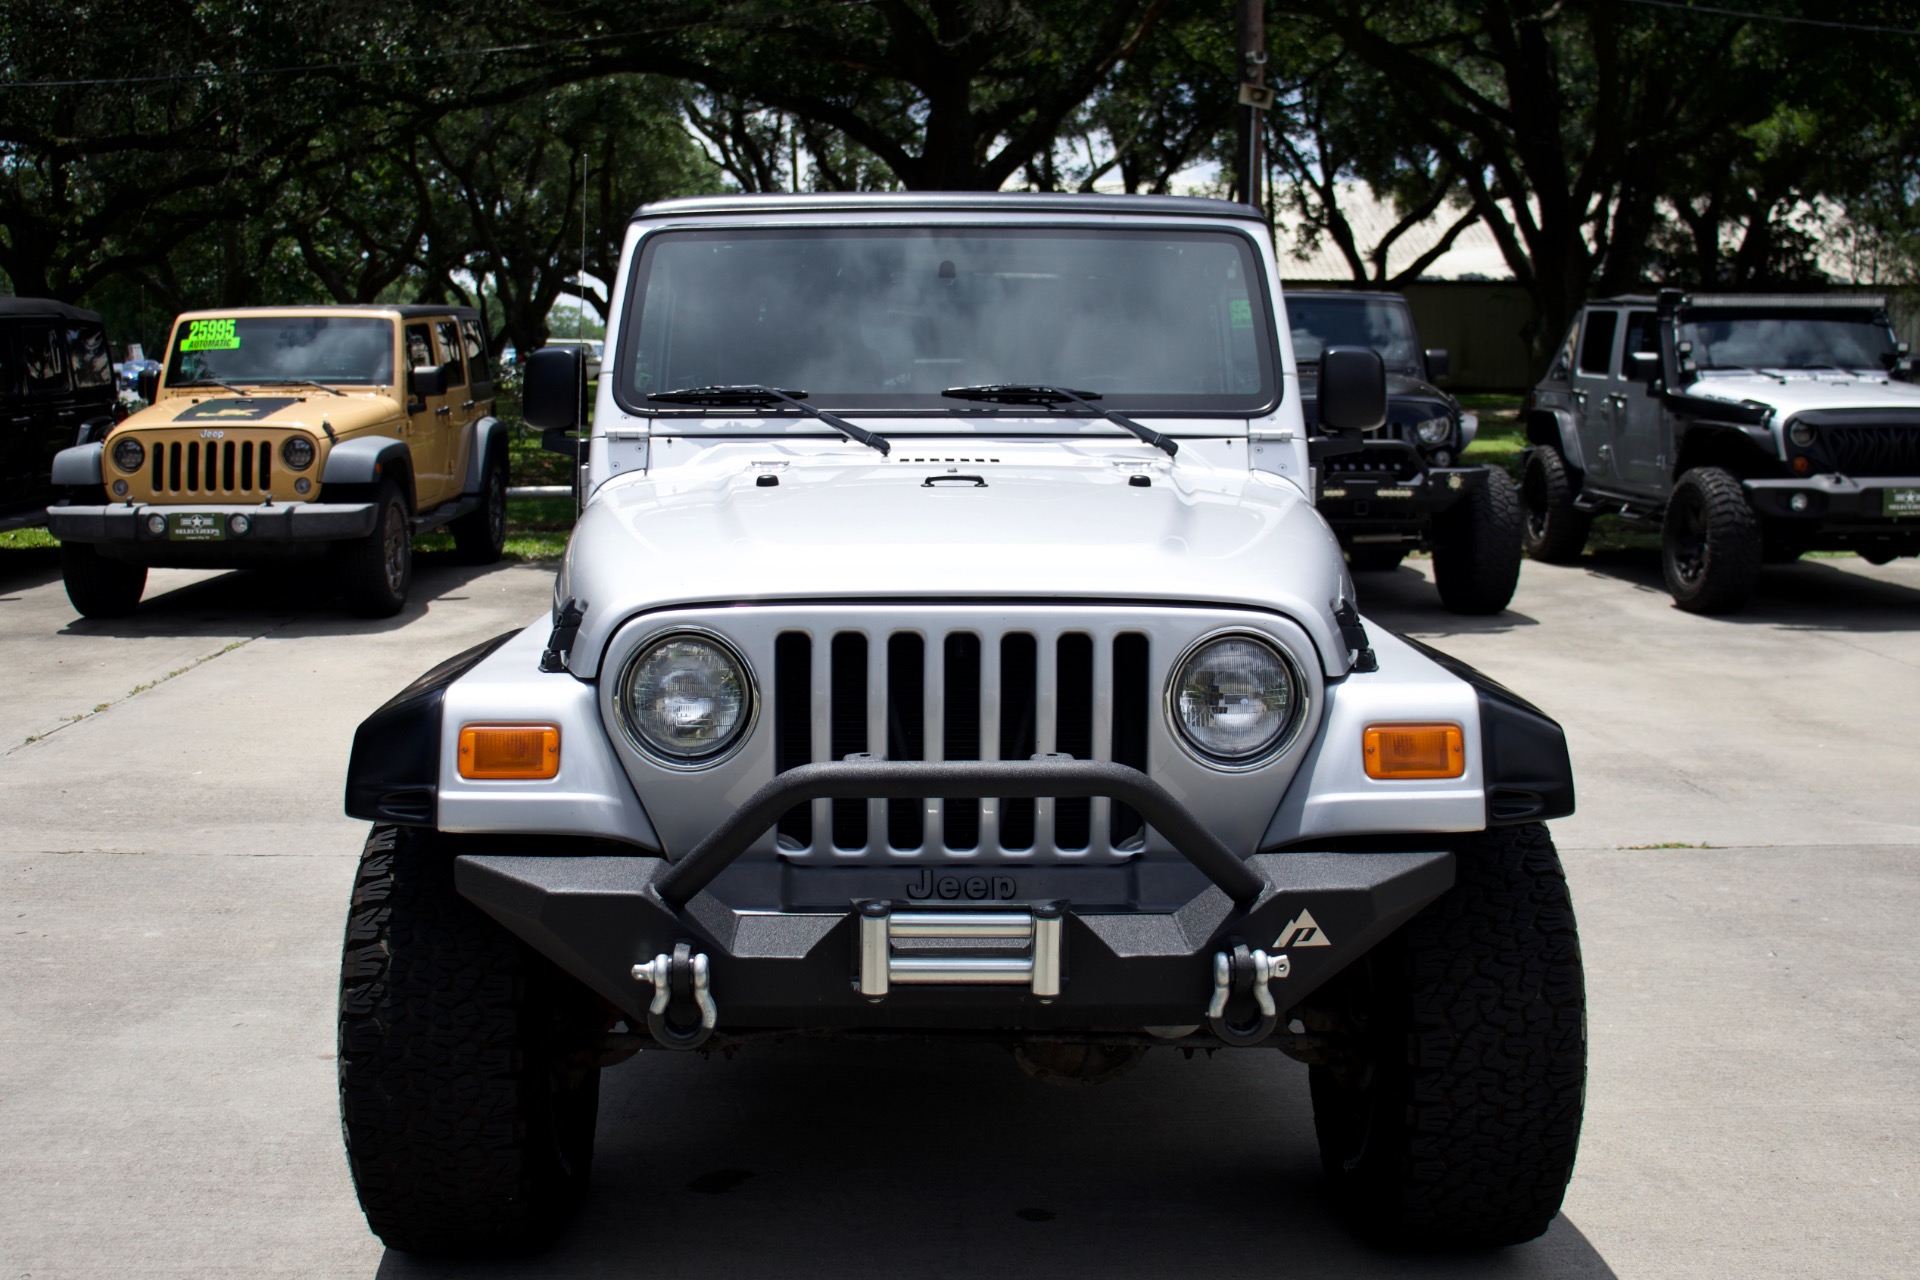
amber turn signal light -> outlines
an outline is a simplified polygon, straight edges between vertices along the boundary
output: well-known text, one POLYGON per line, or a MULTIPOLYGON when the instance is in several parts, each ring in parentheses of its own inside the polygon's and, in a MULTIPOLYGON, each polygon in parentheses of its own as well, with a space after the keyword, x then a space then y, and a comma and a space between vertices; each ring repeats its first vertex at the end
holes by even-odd
POLYGON ((1369 777, 1382 780, 1408 780, 1462 777, 1465 770, 1464 738, 1461 726, 1451 723, 1369 724, 1363 734, 1365 768, 1369 777))
POLYGON ((458 769, 461 777, 472 780, 548 779, 557 776, 560 760, 560 734, 557 726, 542 724, 522 724, 500 725, 474 724, 461 727, 458 742, 458 769))

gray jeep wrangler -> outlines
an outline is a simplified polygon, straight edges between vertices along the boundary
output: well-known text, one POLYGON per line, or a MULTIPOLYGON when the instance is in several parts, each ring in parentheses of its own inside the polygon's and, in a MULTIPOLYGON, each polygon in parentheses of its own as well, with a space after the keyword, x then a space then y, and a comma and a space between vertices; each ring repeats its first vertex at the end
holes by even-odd
POLYGON ((1527 552, 1535 559, 1565 563, 1581 555, 1594 515, 1615 514, 1660 524, 1665 581, 1680 608, 1700 612, 1736 611, 1751 597, 1763 563, 1788 563, 1810 550, 1851 550, 1875 564, 1920 553, 1920 387, 1911 384, 1907 348, 1890 329, 1885 298, 1861 295, 1690 295, 1668 290, 1656 297, 1621 297, 1590 303, 1575 322, 1524 410, 1528 440, 1521 490, 1527 552))
MULTIPOLYGON (((1572 909, 1545 821, 1572 811, 1572 775, 1560 727, 1491 679, 1361 619, 1337 539, 1313 504, 1312 461, 1268 230, 1251 207, 1165 197, 869 195, 705 198, 642 207, 628 230, 588 438, 579 354, 549 347, 527 361, 525 418, 584 462, 584 504, 546 618, 446 661, 363 723, 349 765, 347 811, 372 823, 347 924, 340 1007, 340 1092, 349 1162, 368 1223, 392 1247, 433 1252, 528 1247, 554 1232, 588 1187, 600 1070, 636 1053, 709 1052, 794 1037, 971 1037, 1004 1044, 1037 1077, 1097 1080, 1157 1048, 1282 1052, 1307 1065, 1322 1161, 1337 1204, 1369 1235, 1411 1246, 1498 1245, 1536 1237, 1556 1215, 1575 1157, 1585 1075, 1583 982, 1572 909)), ((1384 366, 1370 348, 1320 352, 1322 433, 1354 440, 1386 417, 1384 366)))

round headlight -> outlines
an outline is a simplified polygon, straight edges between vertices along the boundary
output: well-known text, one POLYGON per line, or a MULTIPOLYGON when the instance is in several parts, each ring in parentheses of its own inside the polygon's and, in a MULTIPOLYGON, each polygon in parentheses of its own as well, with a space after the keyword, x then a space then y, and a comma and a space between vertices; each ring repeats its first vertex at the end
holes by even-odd
POLYGON ((118 468, 127 472, 137 472, 145 460, 145 448, 137 438, 123 437, 114 444, 112 452, 113 460, 118 468))
POLYGON ((618 687, 619 711, 629 731, 644 748, 672 763, 693 763, 713 759, 735 744, 751 722, 752 686, 745 665, 729 648, 712 637, 680 632, 649 641, 627 666, 618 687))
POLYGON ((1426 444, 1443 444, 1450 438, 1452 430, 1452 420, 1445 415, 1418 422, 1416 429, 1419 439, 1426 444))
POLYGON ((1304 690, 1290 663, 1271 645, 1254 637, 1234 636, 1209 641, 1194 649, 1176 669, 1170 700, 1174 726, 1187 745, 1203 757, 1230 764, 1245 764, 1275 749, 1297 720, 1304 690))
POLYGON ((280 450, 282 460, 291 470, 300 471, 312 466, 315 456, 315 450, 312 441, 304 435, 295 435, 287 438, 283 443, 280 450))
POLYGON ((1788 429, 1788 437, 1793 444, 1801 448, 1806 448, 1811 446, 1814 440, 1814 428, 1809 424, 1795 420, 1788 429))

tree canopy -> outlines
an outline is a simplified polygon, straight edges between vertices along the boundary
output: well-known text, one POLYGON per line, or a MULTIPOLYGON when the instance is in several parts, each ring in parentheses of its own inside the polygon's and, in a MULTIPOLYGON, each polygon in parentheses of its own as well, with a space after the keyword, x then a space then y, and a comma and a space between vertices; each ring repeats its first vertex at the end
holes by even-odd
MULTIPOLYGON (((361 0, 139 0, 65 6, 0 0, 0 273, 10 291, 94 303, 150 339, 173 309, 244 302, 462 298, 483 305, 496 340, 537 346, 556 298, 576 294, 602 314, 628 214, 645 199, 717 189, 1197 190, 1222 195, 1241 180, 1233 0, 577 0, 393 6, 361 0)), ((1420 274, 1469 226, 1484 226, 1536 308, 1543 343, 1590 294, 1664 282, 1758 288, 1820 279, 1819 254, 1843 251, 1861 276, 1904 281, 1920 270, 1920 39, 1910 7, 1892 0, 1751 0, 1752 10, 1643 0, 1267 0, 1266 205, 1308 242, 1332 244, 1354 280, 1389 285, 1420 274), (1391 224, 1367 236, 1351 214, 1356 195, 1388 205, 1391 224), (1438 228, 1422 254, 1405 250, 1414 227, 1438 228)))

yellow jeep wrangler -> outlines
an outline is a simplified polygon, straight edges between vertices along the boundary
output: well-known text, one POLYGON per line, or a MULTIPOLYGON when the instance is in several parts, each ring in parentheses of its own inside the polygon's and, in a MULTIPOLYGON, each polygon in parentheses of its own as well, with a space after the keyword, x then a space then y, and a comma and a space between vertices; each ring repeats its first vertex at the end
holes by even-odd
POLYGON ((50 531, 61 540, 65 588, 76 610, 88 617, 122 616, 136 609, 152 566, 230 568, 331 560, 350 608, 364 616, 392 616, 404 606, 412 577, 412 536, 447 525, 464 560, 484 564, 500 557, 505 531, 508 432, 493 416, 493 385, 477 311, 461 306, 367 306, 232 308, 182 314, 176 322, 163 369, 143 375, 140 392, 151 404, 114 428, 104 441, 63 450, 55 459, 52 481, 64 498, 48 509, 50 531))

